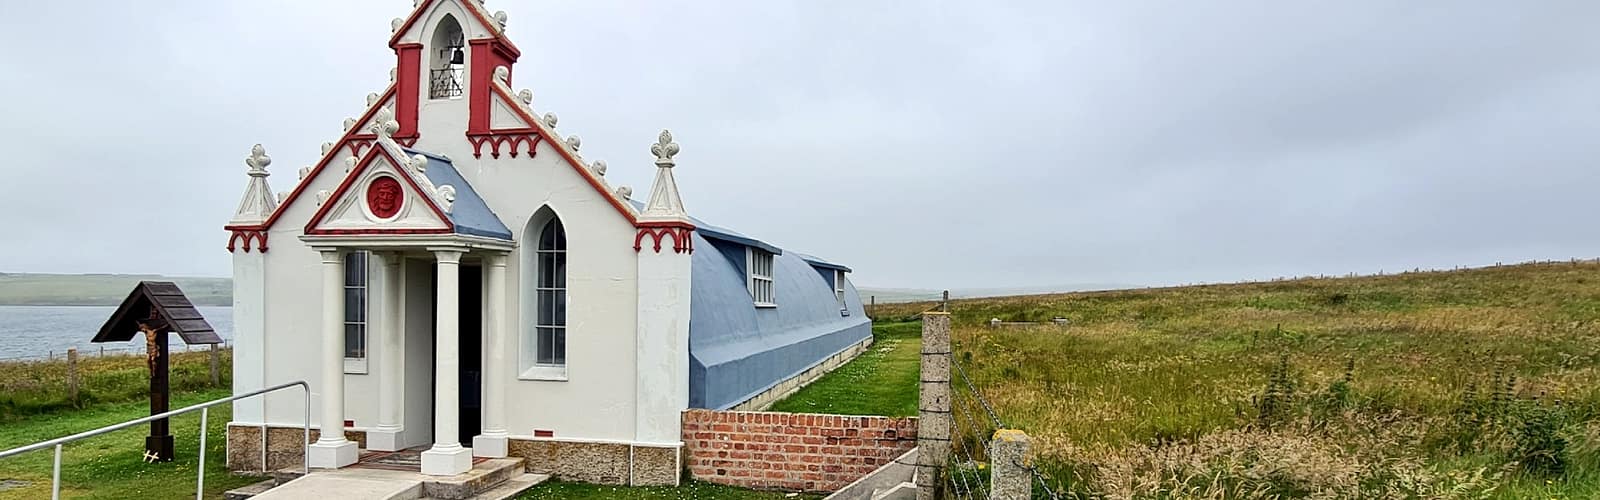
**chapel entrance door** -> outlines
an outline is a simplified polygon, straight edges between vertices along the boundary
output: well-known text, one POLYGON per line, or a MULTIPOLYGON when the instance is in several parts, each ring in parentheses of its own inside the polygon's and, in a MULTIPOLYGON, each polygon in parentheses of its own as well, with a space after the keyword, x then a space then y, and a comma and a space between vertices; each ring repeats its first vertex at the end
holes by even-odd
MULTIPOLYGON (((458 369, 459 390, 458 427, 458 438, 462 446, 471 446, 474 437, 480 433, 481 425, 483 307, 482 265, 463 263, 460 269, 458 343, 459 352, 458 369)), ((429 364, 437 369, 437 358, 429 364)), ((435 372, 433 385, 437 385, 437 373, 435 372)))

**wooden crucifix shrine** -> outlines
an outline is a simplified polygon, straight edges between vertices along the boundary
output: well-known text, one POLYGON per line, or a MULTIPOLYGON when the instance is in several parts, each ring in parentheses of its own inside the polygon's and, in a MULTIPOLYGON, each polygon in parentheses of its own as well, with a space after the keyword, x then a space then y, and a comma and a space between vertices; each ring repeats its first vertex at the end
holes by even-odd
MULTIPOLYGON (((172 282, 141 281, 100 329, 93 342, 127 342, 139 334, 145 341, 150 381, 150 415, 168 412, 170 392, 168 333, 176 333, 188 344, 219 344, 222 340, 178 287, 172 282)), ((174 441, 169 429, 168 418, 151 422, 151 434, 146 438, 145 455, 147 461, 158 462, 171 461, 174 457, 174 441)))

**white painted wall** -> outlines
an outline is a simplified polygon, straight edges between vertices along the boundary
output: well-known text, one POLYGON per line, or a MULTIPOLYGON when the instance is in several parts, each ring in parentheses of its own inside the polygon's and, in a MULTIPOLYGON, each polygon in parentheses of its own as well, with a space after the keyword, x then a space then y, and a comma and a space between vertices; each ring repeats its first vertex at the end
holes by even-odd
POLYGON ((664 244, 662 252, 655 252, 648 246, 637 254, 638 268, 637 366, 636 370, 637 386, 636 442, 675 446, 681 442, 681 413, 689 407, 689 331, 691 287, 691 255, 674 252, 664 244))
MULTIPOLYGON (((233 255, 233 293, 234 349, 232 387, 235 394, 266 388, 264 365, 265 320, 266 314, 265 291, 266 283, 263 268, 264 254, 258 251, 245 252, 238 249, 233 255)), ((258 397, 235 401, 233 405, 233 422, 258 424, 264 421, 264 399, 258 397)))

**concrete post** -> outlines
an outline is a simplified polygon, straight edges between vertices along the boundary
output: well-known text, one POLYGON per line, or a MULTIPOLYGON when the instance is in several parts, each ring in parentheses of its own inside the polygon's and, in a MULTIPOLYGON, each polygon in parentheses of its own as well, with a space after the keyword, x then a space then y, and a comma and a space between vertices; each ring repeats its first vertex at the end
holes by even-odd
POLYGON ((486 255, 486 277, 488 291, 484 319, 483 340, 486 356, 486 364, 484 368, 482 404, 484 406, 481 433, 473 438, 473 452, 475 457, 503 458, 507 456, 509 443, 507 425, 506 396, 506 382, 516 376, 510 366, 506 305, 507 297, 506 281, 507 267, 507 255, 498 253, 486 255))
POLYGON ((989 498, 993 500, 1027 500, 1031 498, 1032 474, 1028 467, 1027 457, 1029 445, 1029 438, 1023 431, 1011 429, 1003 429, 995 432, 989 448, 991 472, 991 489, 989 498))
POLYGON ((321 365, 321 400, 320 439, 310 447, 310 468, 340 468, 356 463, 358 456, 357 444, 346 439, 344 433, 345 406, 343 361, 345 344, 344 331, 345 312, 344 289, 345 278, 344 253, 338 248, 320 248, 323 276, 322 304, 321 365))
POLYGON ((943 473, 948 461, 951 443, 952 411, 950 366, 951 360, 950 315, 946 312, 930 312, 923 315, 918 442, 917 499, 922 500, 933 500, 939 498, 943 485, 943 473))
POLYGON ((460 262, 463 252, 456 248, 431 249, 437 261, 435 347, 434 443, 431 448, 421 454, 421 471, 423 475, 442 476, 463 474, 472 468, 472 451, 461 445, 459 435, 460 374, 459 319, 460 262))
POLYGON ((403 289, 402 266, 404 255, 399 252, 374 253, 382 260, 381 288, 378 294, 381 305, 381 320, 375 323, 379 326, 376 345, 378 382, 378 426, 367 431, 367 449, 382 451, 398 451, 402 449, 403 418, 404 360, 401 295, 403 289))

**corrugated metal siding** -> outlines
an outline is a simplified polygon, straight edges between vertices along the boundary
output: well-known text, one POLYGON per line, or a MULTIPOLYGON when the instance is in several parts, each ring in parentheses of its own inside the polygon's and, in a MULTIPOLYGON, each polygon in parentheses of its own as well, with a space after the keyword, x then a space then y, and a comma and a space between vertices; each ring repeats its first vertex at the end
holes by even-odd
POLYGON ((690 385, 690 407, 724 409, 743 401, 807 369, 871 335, 870 324, 855 288, 847 283, 846 306, 850 314, 842 316, 832 285, 804 258, 788 253, 774 257, 775 298, 778 308, 756 308, 748 292, 744 274, 742 249, 720 248, 728 243, 719 241, 715 246, 697 233, 694 237, 699 251, 692 256, 690 343, 691 366, 690 385), (735 252, 739 255, 738 263, 729 257, 735 252), (719 251, 702 251, 712 247, 719 251))

